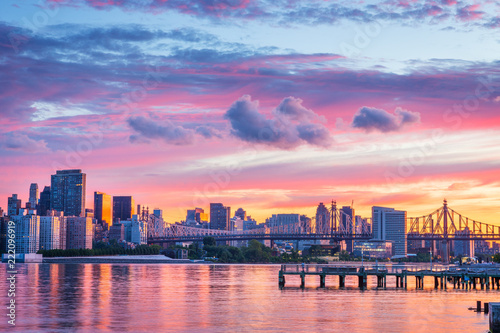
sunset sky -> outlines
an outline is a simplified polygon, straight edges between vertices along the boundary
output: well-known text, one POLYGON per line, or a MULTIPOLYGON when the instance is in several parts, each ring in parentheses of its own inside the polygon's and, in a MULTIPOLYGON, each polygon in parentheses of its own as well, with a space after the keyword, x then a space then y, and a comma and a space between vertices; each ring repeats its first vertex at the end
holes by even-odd
POLYGON ((137 203, 162 208, 168 223, 185 219, 187 209, 202 207, 208 212, 210 202, 221 202, 235 210, 241 206, 260 223, 274 213, 299 213, 313 216, 318 203, 336 199, 339 205, 354 205, 356 213, 368 217, 374 204, 408 210, 408 216, 420 216, 439 208, 446 197, 451 208, 479 221, 500 224, 500 4, 496 1, 423 1, 173 0, 3 0, 0 5, 0 207, 6 209, 8 196, 17 192, 25 203, 28 198, 30 182, 38 182, 40 190, 50 184, 50 175, 61 169, 80 169, 87 174, 87 208, 93 208, 93 191, 101 191, 113 195, 133 195, 137 203))

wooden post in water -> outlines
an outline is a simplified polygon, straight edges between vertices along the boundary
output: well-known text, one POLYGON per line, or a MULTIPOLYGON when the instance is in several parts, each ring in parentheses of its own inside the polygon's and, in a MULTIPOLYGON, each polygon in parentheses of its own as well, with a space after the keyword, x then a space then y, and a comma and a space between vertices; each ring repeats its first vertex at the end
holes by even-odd
POLYGON ((325 283, 326 275, 322 274, 321 276, 320 274, 320 288, 325 288, 325 283))
POLYGON ((489 313, 489 303, 485 302, 484 305, 484 313, 487 314, 489 313))
POLYGON ((339 275, 339 288, 344 288, 345 286, 345 276, 339 275))
POLYGON ((477 301, 476 312, 481 312, 481 301, 477 301))
POLYGON ((500 333, 500 303, 496 302, 494 303, 489 303, 489 328, 491 333, 500 333))
POLYGON ((305 288, 305 274, 303 271, 300 275, 301 279, 301 286, 299 287, 304 288, 305 288))
POLYGON ((282 264, 282 268, 279 272, 279 287, 283 288, 285 285, 285 278, 283 274, 283 266, 282 264))

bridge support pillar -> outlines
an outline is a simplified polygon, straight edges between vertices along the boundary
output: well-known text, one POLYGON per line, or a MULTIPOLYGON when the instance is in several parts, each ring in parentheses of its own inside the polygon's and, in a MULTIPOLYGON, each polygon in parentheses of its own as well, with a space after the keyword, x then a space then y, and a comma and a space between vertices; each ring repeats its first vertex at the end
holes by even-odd
POLYGON ((484 290, 485 286, 485 282, 483 277, 480 278, 481 284, 481 290, 484 290))
POLYGON ((405 273, 404 278, 404 287, 406 291, 407 289, 407 276, 405 273))
POLYGON ((364 290, 366 287, 367 278, 365 274, 360 274, 362 275, 358 275, 358 283, 360 290, 364 290))
POLYGON ((434 288, 437 289, 439 288, 439 283, 438 276, 434 276, 434 288))
POLYGON ((326 276, 327 275, 320 275, 320 288, 325 288, 326 282, 325 284, 326 276))
POLYGON ((341 275, 339 275, 339 288, 344 288, 345 286, 345 276, 341 275))

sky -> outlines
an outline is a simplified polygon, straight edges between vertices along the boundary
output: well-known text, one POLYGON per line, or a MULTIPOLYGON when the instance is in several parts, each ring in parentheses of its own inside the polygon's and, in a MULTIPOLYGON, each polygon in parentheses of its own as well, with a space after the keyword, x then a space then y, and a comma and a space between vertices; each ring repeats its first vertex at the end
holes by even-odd
POLYGON ((189 0, 3 0, 0 5, 0 207, 7 207, 7 197, 14 193, 28 201, 30 183, 38 183, 40 190, 50 184, 50 175, 61 169, 80 169, 87 174, 87 208, 93 208, 93 191, 100 191, 112 195, 132 195, 137 203, 162 209, 168 223, 185 220, 186 210, 200 207, 208 211, 210 202, 220 202, 235 209, 242 207, 261 224, 274 213, 298 213, 313 216, 318 203, 336 200, 339 205, 354 205, 356 213, 369 218, 374 204, 408 211, 408 216, 423 216, 440 207, 445 197, 454 210, 476 220, 500 225, 500 4, 495 1, 409 1, 189 0))

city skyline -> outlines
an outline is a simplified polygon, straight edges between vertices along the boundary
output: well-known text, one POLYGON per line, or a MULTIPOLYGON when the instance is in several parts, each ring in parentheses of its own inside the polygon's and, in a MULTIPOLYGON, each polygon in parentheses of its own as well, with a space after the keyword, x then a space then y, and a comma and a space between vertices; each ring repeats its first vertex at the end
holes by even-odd
MULTIPOLYGON (((2 65, 0 147, 2 158, 0 201, 5 202, 12 193, 24 193, 32 182, 47 186, 47 175, 62 169, 81 169, 90 175, 87 188, 117 195, 134 195, 135 201, 164 209, 168 221, 182 220, 186 207, 208 207, 210 202, 220 202, 232 207, 245 207, 259 222, 274 213, 303 213, 313 217, 317 203, 333 197, 341 204, 349 204, 354 198, 358 213, 368 217, 370 206, 404 207, 418 215, 432 209, 445 197, 479 220, 499 224, 500 184, 498 180, 500 147, 494 142, 500 131, 500 89, 497 56, 500 52, 498 4, 487 1, 383 2, 369 1, 358 5, 350 2, 290 3, 284 7, 264 0, 214 6, 201 2, 189 10, 175 2, 116 2, 29 0, 20 4, 11 0, 2 2, 1 51, 5 59, 2 65)), ((93 198, 89 190, 86 199, 90 206, 93 198)))
MULTIPOLYGON (((359 208, 360 211, 368 210, 369 214, 354 214, 359 209, 354 207, 354 200, 347 206, 333 198, 329 201, 325 200, 318 202, 314 208, 315 212, 309 214, 301 212, 283 210, 284 208, 276 207, 270 215, 265 217, 261 220, 253 216, 245 206, 236 207, 225 203, 210 202, 207 207, 189 207, 177 208, 182 210, 184 215, 179 219, 167 218, 169 209, 165 209, 134 201, 134 194, 126 196, 96 191, 91 191, 94 200, 92 205, 88 207, 82 206, 82 214, 86 215, 89 210, 99 223, 102 223, 103 206, 102 202, 104 196, 108 201, 107 208, 113 219, 126 220, 130 221, 134 214, 140 214, 139 208, 160 214, 166 217, 164 221, 169 224, 188 222, 190 211, 194 213, 199 209, 207 209, 207 220, 212 229, 212 219, 216 220, 216 224, 222 224, 214 229, 229 230, 231 217, 236 217, 243 213, 254 220, 259 224, 263 224, 276 215, 300 215, 309 218, 316 218, 315 227, 317 231, 329 228, 331 206, 333 205, 347 216, 354 222, 355 218, 368 219, 373 218, 373 209, 382 208, 394 211, 394 207, 383 207, 376 205, 359 208), (96 211, 96 197, 99 198, 96 211), (222 222, 219 220, 222 213, 222 222), (230 214, 232 208, 234 213, 230 214), (212 217, 212 212, 216 213, 212 217)), ((22 195, 14 193, 8 197, 6 208, 0 207, 7 215, 11 210, 11 202, 16 202, 16 211, 15 215, 19 213, 19 209, 38 209, 31 206, 30 200, 24 201, 22 195)), ((55 175, 51 175, 51 180, 58 176, 67 175, 86 180, 86 173, 78 169, 57 170, 55 175)), ((40 196, 39 201, 41 210, 36 213, 40 216, 44 216, 42 205, 46 205, 40 196)), ((32 189, 38 183, 30 183, 28 198, 32 196, 32 189)), ((410 214, 406 218, 415 218, 423 216, 418 214, 410 214)), ((80 187, 73 181, 69 182, 81 191, 80 187)), ((405 206, 395 207, 402 210, 409 211, 405 206)), ((474 219, 478 222, 487 223, 490 221, 474 219)), ((78 201, 80 195, 72 197, 74 201, 78 201)), ((61 209, 56 209, 51 206, 51 210, 62 211, 61 209)), ((86 186, 83 186, 83 194, 85 194, 86 186)), ((444 198, 443 203, 447 204, 448 200, 444 198)), ((107 225, 112 225, 113 221, 109 221, 107 225)), ((68 216, 78 216, 73 213, 68 216)), ((338 223, 347 223, 343 220, 338 223)), ((63 215, 69 215, 65 211, 63 215)), ((45 186, 45 189, 52 186, 45 186)), ((73 207, 74 203, 69 205, 73 207)), ((488 223, 494 225, 496 223, 488 223)))

